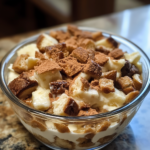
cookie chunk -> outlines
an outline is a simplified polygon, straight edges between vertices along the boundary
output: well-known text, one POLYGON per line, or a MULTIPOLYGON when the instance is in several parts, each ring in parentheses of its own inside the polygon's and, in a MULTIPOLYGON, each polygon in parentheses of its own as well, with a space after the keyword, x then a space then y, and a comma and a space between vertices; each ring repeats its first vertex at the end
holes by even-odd
POLYGON ((129 62, 127 59, 124 66, 121 70, 122 76, 127 76, 131 77, 135 74, 139 74, 139 71, 137 67, 129 62))
POLYGON ((134 91, 134 86, 133 81, 130 77, 126 76, 119 78, 117 81, 121 88, 124 92, 126 94, 130 93, 130 92, 134 91))
POLYGON ((33 80, 29 80, 31 79, 29 78, 27 73, 22 73, 21 75, 12 81, 10 82, 8 86, 14 95, 21 99, 25 99, 29 97, 30 95, 31 97, 32 92, 35 91, 38 85, 37 81, 33 80))
POLYGON ((117 59, 121 58, 124 54, 124 52, 120 49, 114 49, 114 50, 110 52, 108 56, 112 57, 116 59, 117 59))
POLYGON ((99 81, 100 90, 105 93, 115 92, 115 90, 113 80, 108 79, 104 78, 101 78, 99 81))
POLYGON ((86 63, 88 59, 89 56, 87 51, 81 47, 79 47, 73 51, 71 55, 76 58, 79 62, 84 63, 86 63))
POLYGON ((50 82, 50 90, 52 94, 61 94, 65 92, 65 90, 69 90, 69 83, 67 81, 63 80, 56 80, 58 81, 50 82))
POLYGON ((100 66, 99 67, 99 63, 98 65, 95 61, 92 60, 89 60, 87 64, 86 64, 84 68, 84 72, 91 76, 91 77, 98 78, 101 76, 102 72, 102 70, 100 66))
POLYGON ((102 53, 98 52, 95 54, 95 62, 99 64, 101 66, 103 66, 106 62, 107 64, 108 58, 108 56, 102 53))
POLYGON ((76 58, 71 57, 67 57, 67 58, 62 59, 58 61, 59 65, 61 66, 63 71, 66 75, 70 77, 75 75, 81 71, 83 67, 83 65, 82 65, 79 63, 78 63, 76 58))

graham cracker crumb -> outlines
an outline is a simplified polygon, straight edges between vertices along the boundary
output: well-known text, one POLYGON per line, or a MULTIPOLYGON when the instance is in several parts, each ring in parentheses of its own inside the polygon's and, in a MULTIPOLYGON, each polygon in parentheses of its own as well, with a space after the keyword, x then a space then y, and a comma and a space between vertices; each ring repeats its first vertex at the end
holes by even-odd
POLYGON ((113 80, 108 79, 104 78, 101 78, 99 81, 100 90, 105 93, 115 92, 115 90, 113 80))
POLYGON ((51 31, 50 33, 50 37, 51 36, 56 39, 61 43, 61 42, 65 42, 66 40, 70 38, 70 36, 71 36, 69 32, 59 31, 51 31))
POLYGON ((98 64, 92 60, 89 60, 87 64, 86 64, 84 68, 84 72, 90 75, 91 77, 98 78, 101 76, 102 72, 102 70, 100 66, 98 65, 100 64, 98 64))
POLYGON ((84 49, 81 47, 76 48, 78 49, 73 50, 72 54, 71 55, 76 58, 79 62, 84 63, 86 63, 88 59, 89 55, 88 57, 88 52, 84 49))
POLYGON ((102 53, 98 52, 95 54, 95 62, 99 64, 101 66, 103 66, 108 60, 108 56, 102 53))
POLYGON ((111 51, 108 56, 115 58, 113 59, 118 59, 122 57, 124 54, 124 52, 120 49, 115 49, 111 51))
POLYGON ((114 81, 116 81, 116 79, 117 71, 115 70, 110 70, 112 71, 104 72, 102 73, 102 77, 105 78, 110 79, 114 81))
POLYGON ((98 41, 102 39, 103 39, 103 37, 102 32, 98 32, 100 31, 96 32, 93 32, 92 34, 92 38, 94 41, 98 41))
POLYGON ((51 60, 46 60, 42 61, 42 62, 39 66, 35 66, 35 71, 39 74, 40 74, 44 73, 48 71, 52 71, 61 70, 61 68, 55 61, 51 60))
POLYGON ((95 80, 91 82, 90 86, 91 88, 96 90, 99 91, 100 91, 99 81, 97 80, 95 80))
POLYGON ((58 61, 59 65, 61 66, 63 71, 66 75, 70 77, 75 75, 81 71, 83 67, 83 65, 77 62, 77 59, 72 57, 67 57, 58 61))
POLYGON ((45 60, 46 59, 44 55, 45 54, 43 54, 40 52, 36 51, 35 54, 35 58, 39 58, 41 60, 45 60))
POLYGON ((67 50, 71 52, 75 49, 77 48, 77 39, 74 35, 74 37, 72 37, 65 41, 67 48, 67 50))

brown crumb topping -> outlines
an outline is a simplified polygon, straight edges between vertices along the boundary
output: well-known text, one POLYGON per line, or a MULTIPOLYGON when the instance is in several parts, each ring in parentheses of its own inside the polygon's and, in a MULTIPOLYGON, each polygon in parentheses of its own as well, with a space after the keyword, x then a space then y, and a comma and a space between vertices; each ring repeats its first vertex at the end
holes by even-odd
POLYGON ((39 66, 35 66, 35 71, 39 74, 46 73, 44 72, 52 71, 61 70, 61 68, 55 61, 51 60, 46 60, 42 61, 42 62, 39 66))
POLYGON ((117 81, 119 85, 126 95, 127 94, 131 92, 134 91, 134 86, 133 81, 130 77, 126 76, 119 78, 117 81))
POLYGON ((102 32, 98 32, 100 31, 92 33, 92 38, 94 41, 98 41, 104 38, 104 35, 103 37, 102 32))
POLYGON ((108 56, 102 53, 98 52, 95 54, 95 62, 99 64, 101 66, 103 66, 108 60, 108 56))
POLYGON ((88 59, 89 56, 87 51, 81 47, 76 48, 78 49, 73 50, 72 54, 71 55, 76 58, 79 62, 84 63, 86 63, 88 59))
POLYGON ((102 77, 105 78, 110 79, 114 81, 116 81, 117 71, 115 70, 110 70, 112 71, 104 72, 102 73, 102 77))
POLYGON ((65 92, 65 90, 69 90, 69 83, 67 81, 63 80, 56 80, 58 81, 50 82, 50 90, 52 94, 57 94, 55 95, 60 94, 61 94, 65 92))
POLYGON ((45 60, 46 59, 44 55, 45 54, 43 54, 40 52, 36 51, 35 54, 35 58, 39 58, 41 60, 45 60))
POLYGON ((110 52, 108 56, 115 58, 113 59, 118 59, 122 57, 124 54, 124 52, 120 49, 114 49, 114 50, 110 52))
POLYGON ((22 73, 21 75, 9 83, 8 87, 9 87, 13 94, 19 98, 23 98, 23 99, 27 98, 31 95, 33 91, 32 90, 26 93, 26 95, 24 95, 24 97, 21 96, 24 91, 30 88, 34 87, 36 87, 32 89, 35 90, 36 90, 36 88, 38 85, 37 81, 33 80, 30 80, 27 74, 28 73, 22 73))
POLYGON ((65 41, 67 48, 68 51, 71 52, 75 49, 76 49, 78 45, 77 40, 78 39, 74 36, 75 37, 72 37, 65 41))
POLYGON ((63 71, 67 76, 71 77, 75 75, 81 71, 83 67, 83 65, 77 62, 77 59, 72 57, 67 57, 58 61, 59 65, 61 66, 63 71))
POLYGON ((64 110, 64 112, 70 116, 77 116, 78 112, 79 112, 79 108, 77 103, 71 98, 69 98, 69 101, 64 110))
POLYGON ((126 62, 124 66, 121 70, 122 76, 127 76, 131 77, 135 74, 139 74, 139 71, 137 67, 129 62, 127 59, 126 62))
POLYGON ((108 79, 104 78, 101 78, 99 81, 100 90, 105 93, 115 92, 114 84, 113 80, 108 79))
POLYGON ((87 64, 86 64, 84 68, 84 72, 88 74, 93 77, 98 78, 101 76, 102 72, 102 70, 100 66, 99 67, 99 63, 98 65, 95 61, 92 60, 89 60, 87 64))
POLYGON ((96 90, 99 91, 100 91, 99 81, 97 80, 93 80, 90 85, 91 88, 96 90))
POLYGON ((70 33, 69 32, 59 31, 52 31, 50 32, 50 36, 51 36, 56 39, 61 43, 61 42, 65 42, 66 40, 70 38, 70 33))

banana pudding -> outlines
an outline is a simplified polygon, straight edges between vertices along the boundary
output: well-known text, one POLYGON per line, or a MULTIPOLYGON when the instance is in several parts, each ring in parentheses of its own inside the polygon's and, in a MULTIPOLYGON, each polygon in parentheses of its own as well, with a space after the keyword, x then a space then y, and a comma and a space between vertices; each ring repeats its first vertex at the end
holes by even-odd
MULTIPOLYGON (((87 121, 90 116, 112 111, 127 104, 137 97, 143 84, 142 77, 142 64, 139 62, 141 55, 137 52, 129 54, 118 47, 120 44, 111 37, 105 37, 102 32, 95 32, 83 31, 72 25, 68 25, 66 32, 62 31, 51 31, 50 34, 41 34, 38 38, 36 43, 29 44, 18 50, 16 60, 9 66, 8 85, 12 93, 26 105, 32 108, 52 115, 68 117, 78 117, 87 116, 87 121)), ((20 120, 25 127, 39 140, 49 146, 70 149, 87 149, 101 145, 105 145, 115 138, 126 126, 134 115, 135 111, 134 110, 113 116, 109 118, 96 120, 93 122, 86 122, 82 121, 78 123, 74 123, 57 121, 53 119, 47 120, 37 118, 33 116, 17 110, 15 112, 21 116, 20 120)))

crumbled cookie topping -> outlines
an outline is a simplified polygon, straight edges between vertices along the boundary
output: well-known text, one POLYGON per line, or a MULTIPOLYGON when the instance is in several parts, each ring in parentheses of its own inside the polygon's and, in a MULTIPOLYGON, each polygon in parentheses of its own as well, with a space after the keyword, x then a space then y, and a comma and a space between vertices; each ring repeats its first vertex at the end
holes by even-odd
POLYGON ((46 73, 44 72, 50 71, 61 70, 61 68, 55 61, 51 60, 46 60, 42 61, 42 62, 39 66, 35 66, 35 71, 39 74, 46 73))
MULTIPOLYGON (((137 96, 142 86, 141 68, 139 72, 136 64, 128 61, 128 55, 119 48, 119 43, 111 37, 105 37, 102 32, 94 32, 84 31, 72 25, 67 25, 67 31, 50 31, 50 34, 42 34, 39 36, 35 45, 35 55, 30 55, 29 49, 27 54, 22 51, 17 54, 19 54, 16 60, 12 66, 12 71, 22 74, 19 77, 10 82, 9 87, 12 92, 18 97, 22 99, 26 104, 36 109, 57 115, 72 116, 84 116, 93 115, 109 111, 109 109, 115 109, 129 102, 137 96), (38 97, 43 97, 43 101, 39 102, 40 98, 37 102, 38 97)), ((56 128, 61 131, 62 126, 56 124, 56 128)), ((109 122, 105 122, 103 126, 109 126, 109 122)), ((140 54, 136 53, 136 57, 140 58, 140 54)))

